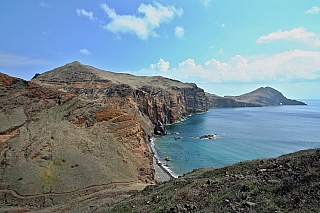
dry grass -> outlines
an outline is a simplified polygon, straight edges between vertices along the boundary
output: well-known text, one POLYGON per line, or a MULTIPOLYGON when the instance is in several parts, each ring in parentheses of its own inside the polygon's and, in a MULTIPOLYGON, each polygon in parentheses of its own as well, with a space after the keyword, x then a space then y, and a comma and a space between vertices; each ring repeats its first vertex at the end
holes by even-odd
POLYGON ((150 187, 114 207, 110 212, 319 212, 320 208, 320 149, 299 152, 274 159, 267 159, 243 162, 217 169, 199 169, 180 178, 156 186, 150 187))

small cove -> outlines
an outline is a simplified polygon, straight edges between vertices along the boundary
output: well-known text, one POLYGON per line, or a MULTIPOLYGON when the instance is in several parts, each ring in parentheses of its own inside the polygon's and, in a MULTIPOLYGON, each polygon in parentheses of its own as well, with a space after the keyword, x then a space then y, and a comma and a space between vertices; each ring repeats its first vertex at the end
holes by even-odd
POLYGON ((285 154, 305 149, 320 147, 320 101, 316 100, 303 100, 309 105, 305 106, 281 106, 246 108, 221 108, 211 109, 208 113, 198 114, 188 117, 180 123, 172 125, 168 125, 167 129, 169 133, 175 132, 180 134, 172 134, 157 137, 154 143, 154 147, 157 156, 162 163, 168 166, 174 175, 182 175, 198 168, 209 167, 219 167, 246 160, 275 157, 285 154), (217 133, 217 138, 213 140, 200 140, 200 136, 217 133), (172 160, 168 162, 164 161, 166 157, 170 157, 172 160), (181 140, 175 140, 175 137, 181 137, 181 140))

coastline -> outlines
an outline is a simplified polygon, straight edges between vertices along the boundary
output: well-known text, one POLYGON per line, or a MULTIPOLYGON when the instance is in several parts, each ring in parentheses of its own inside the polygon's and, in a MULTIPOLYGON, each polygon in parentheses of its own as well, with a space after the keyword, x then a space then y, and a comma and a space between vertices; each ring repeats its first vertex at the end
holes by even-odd
POLYGON ((156 140, 152 137, 149 137, 148 142, 149 140, 149 144, 148 145, 151 152, 154 153, 153 158, 153 167, 155 170, 155 176, 160 179, 161 182, 165 182, 171 180, 171 179, 175 179, 178 178, 174 175, 172 173, 169 169, 164 166, 163 165, 164 164, 160 161, 156 153, 154 146, 154 140, 156 140), (160 165, 157 163, 161 163, 162 165, 160 165))

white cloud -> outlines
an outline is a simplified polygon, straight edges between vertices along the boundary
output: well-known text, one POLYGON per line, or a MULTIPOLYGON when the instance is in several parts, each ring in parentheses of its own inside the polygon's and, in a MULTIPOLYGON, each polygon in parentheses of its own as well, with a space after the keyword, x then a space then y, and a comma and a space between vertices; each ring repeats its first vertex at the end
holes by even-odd
POLYGON ((50 7, 51 7, 51 4, 43 2, 42 2, 38 5, 43 8, 50 7))
MULTIPOLYGON (((257 56, 255 61, 253 55, 247 58, 240 55, 236 55, 226 62, 221 62, 220 60, 214 59, 209 60, 202 65, 195 62, 194 59, 188 59, 182 62, 175 68, 169 69, 169 66, 166 68, 167 72, 161 74, 167 77, 177 79, 188 82, 215 83, 224 82, 249 82, 282 83, 296 81, 320 80, 320 52, 316 52, 299 50, 294 50, 263 57, 257 56)), ((159 63, 152 65, 149 74, 158 75, 154 73, 155 68, 159 68, 162 63, 160 58, 159 63)), ((149 70, 139 70, 147 74, 149 70)))
POLYGON ((211 1, 212 0, 199 0, 207 7, 211 1))
POLYGON ((164 61, 161 57, 159 61, 159 62, 155 64, 151 64, 150 66, 152 70, 157 70, 163 72, 169 71, 168 70, 170 66, 169 67, 169 62, 164 61))
POLYGON ((144 16, 128 15, 121 15, 117 14, 113 8, 111 8, 105 3, 101 4, 101 7, 111 20, 111 22, 104 26, 104 28, 114 33, 120 33, 124 34, 128 33, 135 34, 139 38, 146 41, 150 37, 157 37, 158 35, 154 30, 160 27, 160 24, 164 23, 169 22, 176 16, 182 16, 183 12, 182 8, 177 9, 173 6, 167 5, 169 6, 164 6, 154 0, 153 5, 149 4, 141 4, 138 9, 138 12, 144 16))
POLYGON ((302 27, 298 27, 300 28, 295 28, 289 31, 285 31, 279 30, 275 32, 270 33, 269 35, 264 36, 260 36, 260 38, 255 42, 258 43, 268 43, 277 40, 295 40, 303 42, 316 47, 320 46, 320 35, 316 34, 312 32, 308 32, 306 28, 302 27))
POLYGON ((184 35, 184 28, 181 26, 177 26, 175 29, 175 34, 178 38, 182 38, 184 35))
POLYGON ((91 53, 88 49, 84 48, 82 49, 80 49, 79 52, 86 55, 90 55, 91 53))
POLYGON ((94 15, 93 17, 93 12, 90 11, 90 12, 83 9, 76 9, 76 12, 78 16, 83 16, 88 18, 92 21, 96 20, 95 19, 94 15))
POLYGON ((306 14, 319 14, 320 12, 320 7, 316 6, 312 7, 312 8, 307 10, 305 13, 306 14))
POLYGON ((26 56, 22 56, 4 52, 2 51, 0 51, 0 67, 20 67, 27 66, 42 65, 49 64, 50 62, 50 61, 42 59, 39 59, 33 58, 26 56))

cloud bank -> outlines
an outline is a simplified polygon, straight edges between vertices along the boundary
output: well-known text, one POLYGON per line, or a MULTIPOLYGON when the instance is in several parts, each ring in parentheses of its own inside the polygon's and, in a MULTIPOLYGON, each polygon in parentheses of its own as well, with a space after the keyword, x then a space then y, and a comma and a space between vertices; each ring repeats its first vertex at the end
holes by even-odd
POLYGON ((178 9, 171 5, 165 6, 155 1, 151 4, 141 4, 138 8, 138 12, 141 16, 131 15, 123 15, 117 14, 115 10, 104 3, 100 6, 112 21, 103 27, 103 28, 113 33, 117 34, 121 33, 122 34, 130 33, 135 35, 142 40, 146 40, 150 37, 157 37, 158 35, 155 31, 156 28, 159 28, 162 23, 166 23, 171 21, 174 17, 179 16, 183 14, 182 8, 178 9))
POLYGON ((270 33, 269 35, 260 36, 260 38, 255 42, 258 43, 269 43, 276 40, 294 40, 309 44, 313 46, 320 47, 320 35, 312 32, 309 32, 306 28, 302 27, 298 27, 300 28, 295 28, 291 30, 287 31, 278 30, 278 31, 270 33))
POLYGON ((171 69, 169 69, 169 62, 167 62, 162 59, 161 58, 157 64, 152 64, 150 69, 146 69, 140 70, 138 74, 157 75, 161 74, 166 77, 178 79, 182 81, 191 82, 214 83, 225 83, 240 82, 244 83, 257 82, 265 82, 282 83, 298 81, 311 81, 316 79, 320 79, 320 52, 307 51, 301 50, 293 50, 272 55, 261 59, 252 60, 252 55, 249 59, 240 55, 236 55, 226 62, 223 62, 214 58, 207 61, 202 65, 196 63, 194 59, 188 59, 178 64, 178 66, 171 69), (168 71, 164 73, 160 73, 156 71, 168 71))

